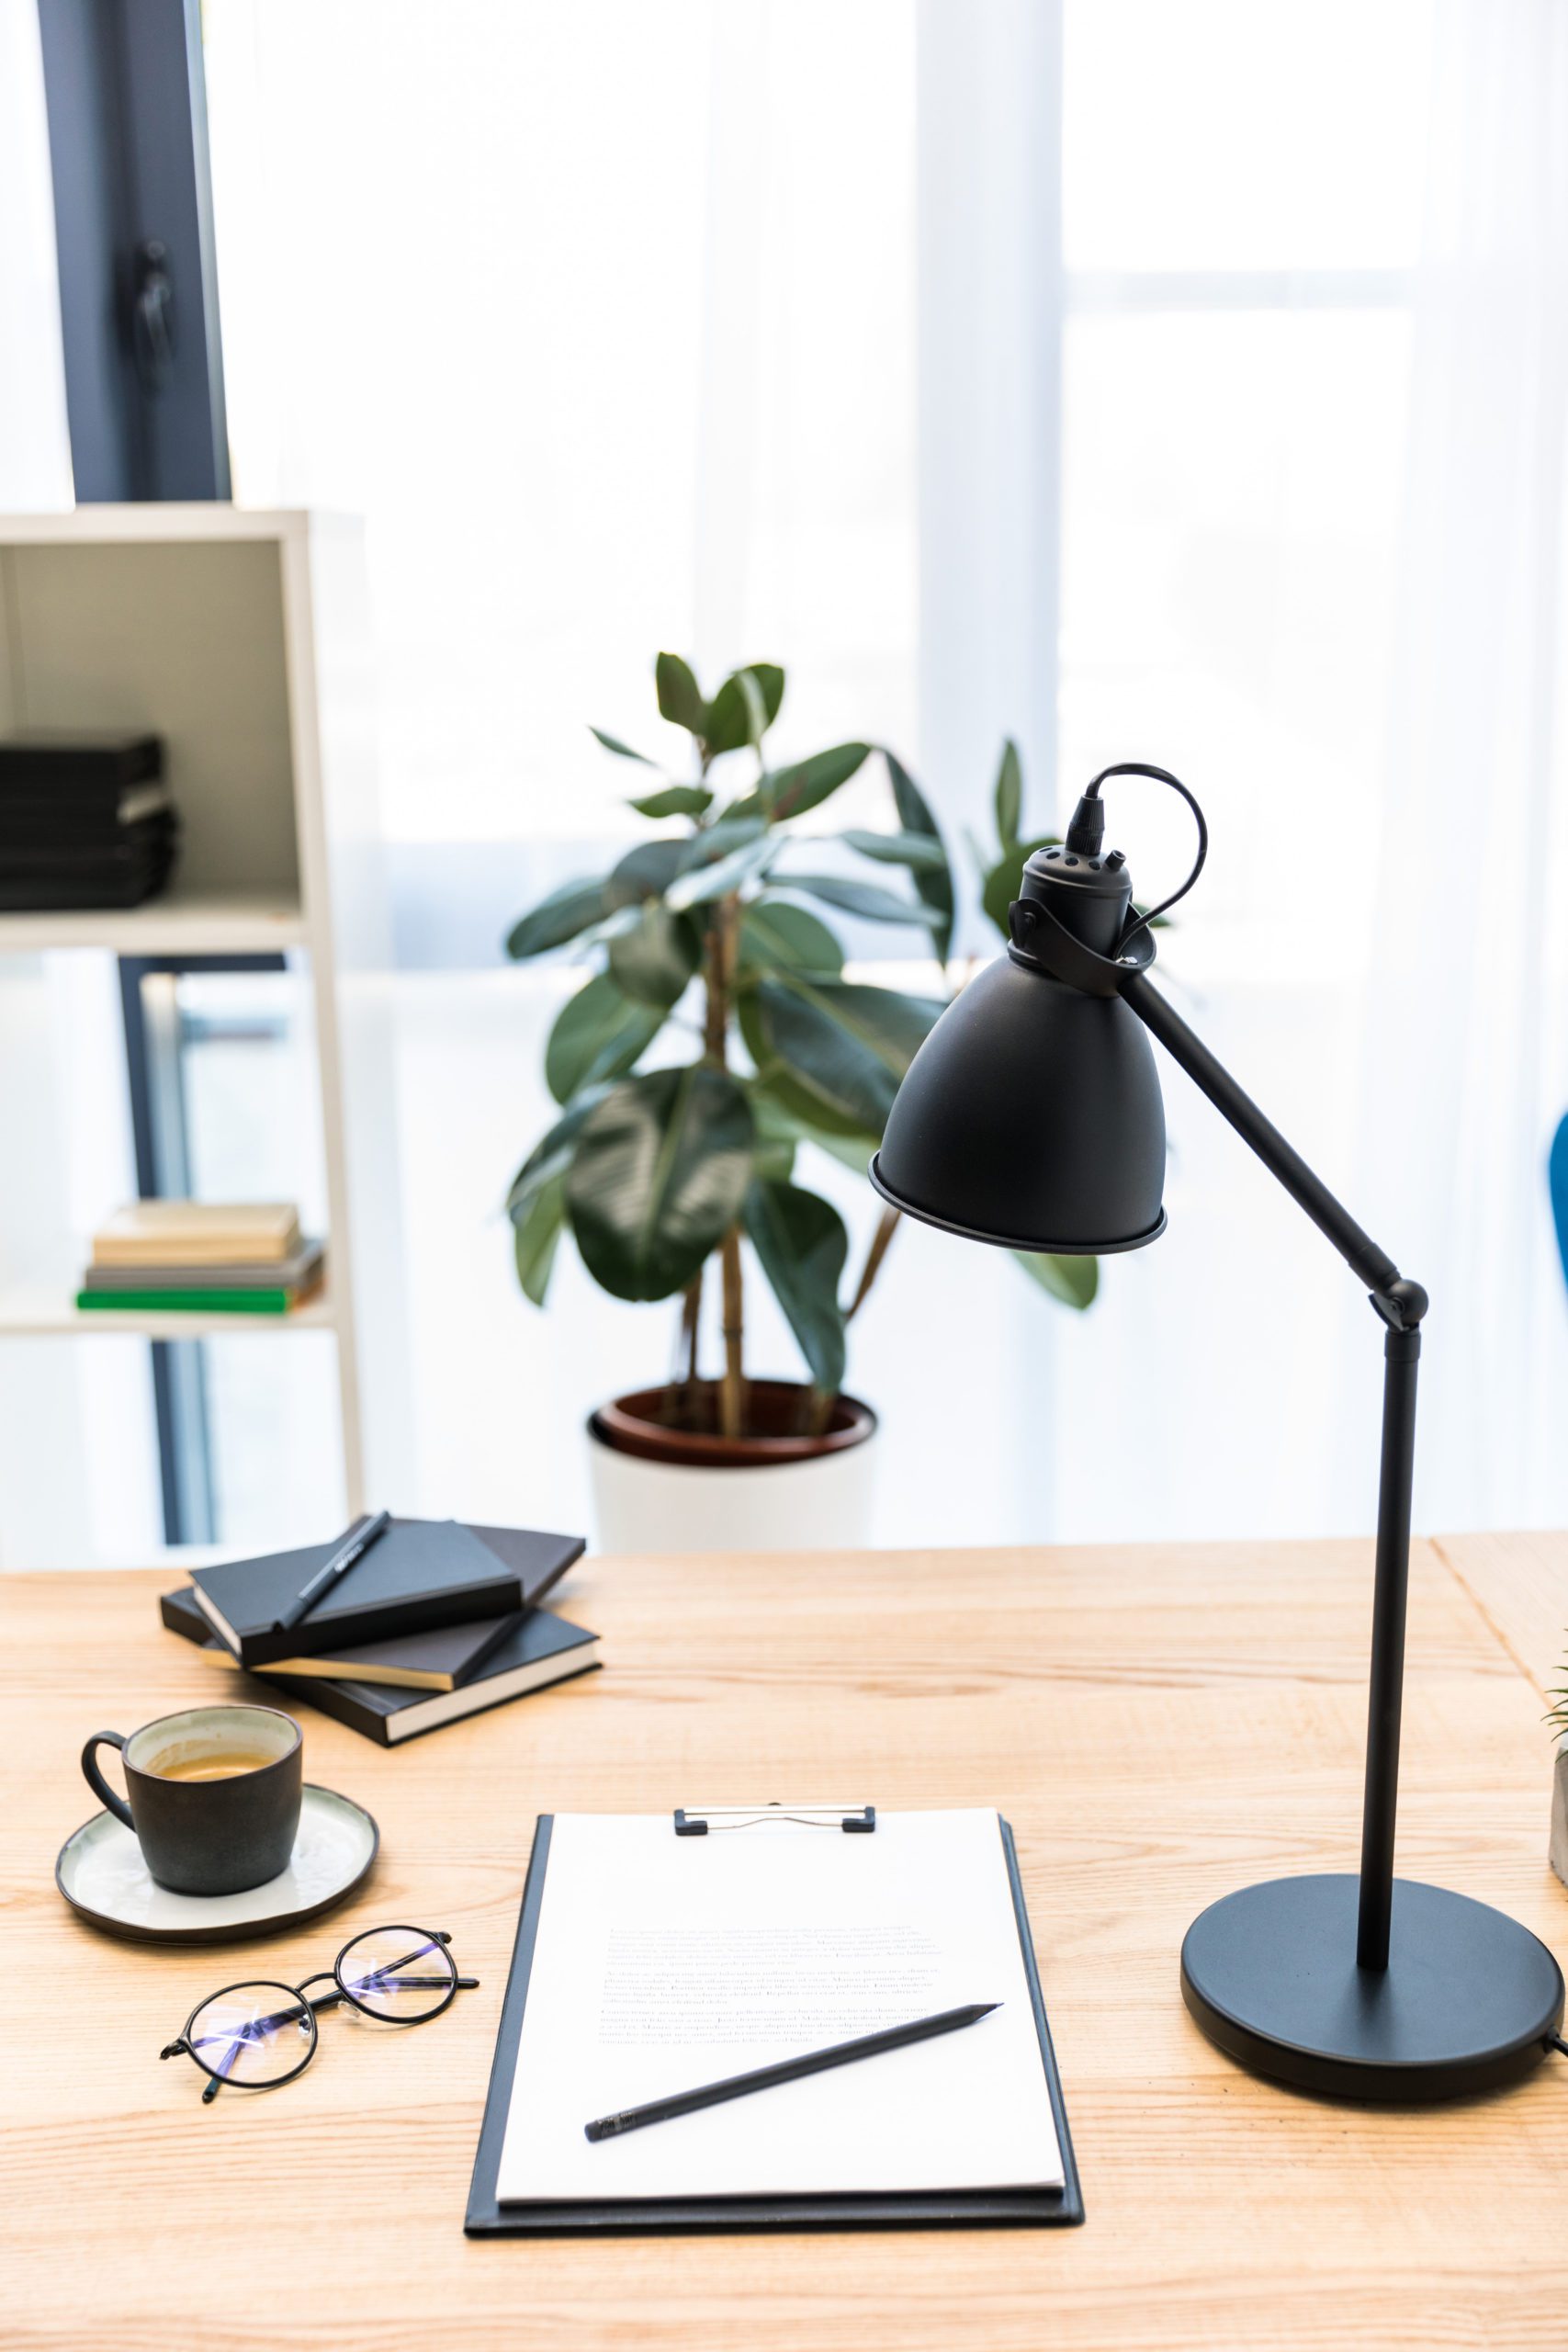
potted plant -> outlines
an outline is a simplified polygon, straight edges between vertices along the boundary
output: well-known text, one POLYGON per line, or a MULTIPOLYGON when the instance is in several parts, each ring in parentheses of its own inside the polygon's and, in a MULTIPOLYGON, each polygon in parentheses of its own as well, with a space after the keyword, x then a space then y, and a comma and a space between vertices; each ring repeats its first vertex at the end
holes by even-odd
MULTIPOLYGON (((629 805, 661 830, 623 854, 608 874, 559 888, 515 925, 506 945, 516 959, 568 949, 592 957, 592 974, 563 1006, 547 1043, 546 1077, 560 1114, 521 1166, 508 1197, 518 1276, 526 1296, 542 1306, 563 1231, 602 1288, 626 1301, 679 1300, 680 1372, 669 1383, 607 1400, 589 1424, 600 1542, 607 1548, 777 1548, 864 1536, 874 1413, 843 1389, 847 1329, 874 1284, 898 1219, 886 1212, 846 1294, 847 1231, 834 1205, 798 1180, 797 1155, 812 1146, 863 1172, 876 1146, 900 1078, 946 1000, 847 978, 832 913, 918 930, 944 968, 954 926, 954 881, 941 835, 919 787, 895 757, 882 751, 895 823, 884 831, 851 826, 831 836, 885 877, 824 869, 822 833, 796 830, 868 763, 873 747, 856 741, 773 768, 763 747, 784 697, 784 673, 773 663, 748 664, 706 699, 686 662, 665 652, 655 664, 659 711, 692 738, 693 775, 653 781, 629 805), (745 1298, 752 1267, 773 1291, 805 1361, 805 1381, 754 1376, 746 1361, 745 1298), (713 1283, 719 1301, 723 1364, 711 1372, 701 1362, 704 1296, 713 1283)), ((1084 1304, 1082 1261, 1055 1261, 1042 1277, 1073 1304, 1084 1304)), ((596 728, 606 752, 653 770, 657 763, 596 728)))
POLYGON ((1551 1691, 1554 1702, 1545 1720, 1551 1726, 1555 1746, 1549 1849, 1551 1866, 1560 1880, 1568 1884, 1568 1689, 1551 1691))

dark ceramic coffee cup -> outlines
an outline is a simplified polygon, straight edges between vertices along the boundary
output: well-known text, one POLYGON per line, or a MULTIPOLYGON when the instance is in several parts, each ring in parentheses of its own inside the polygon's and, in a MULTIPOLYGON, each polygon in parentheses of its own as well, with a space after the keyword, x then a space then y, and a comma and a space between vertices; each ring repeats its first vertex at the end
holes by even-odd
POLYGON ((208 1896, 233 1894, 265 1883, 286 1869, 293 1851, 302 1803, 302 1732, 294 1719, 278 1710, 249 1705, 215 1705, 188 1710, 155 1720, 130 1736, 100 1731, 86 1740, 81 1767, 96 1797, 135 1833, 152 1879, 172 1892, 208 1896), (106 1782, 96 1758, 99 1744, 113 1745, 122 1753, 129 1804, 106 1782))

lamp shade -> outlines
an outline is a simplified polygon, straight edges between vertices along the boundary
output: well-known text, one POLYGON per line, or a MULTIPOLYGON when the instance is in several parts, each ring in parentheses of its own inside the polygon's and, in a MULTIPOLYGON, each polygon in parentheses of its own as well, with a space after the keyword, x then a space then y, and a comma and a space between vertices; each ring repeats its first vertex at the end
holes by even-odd
POLYGON ((1099 1255, 1131 1250, 1156 1238, 1167 1223, 1161 1203, 1166 1151, 1162 1100, 1150 1044, 1140 1021, 1119 998, 1087 994, 1006 954, 979 973, 935 1023, 908 1069, 890 1113, 870 1180, 884 1198, 909 1216, 966 1237, 1033 1252, 1099 1255))

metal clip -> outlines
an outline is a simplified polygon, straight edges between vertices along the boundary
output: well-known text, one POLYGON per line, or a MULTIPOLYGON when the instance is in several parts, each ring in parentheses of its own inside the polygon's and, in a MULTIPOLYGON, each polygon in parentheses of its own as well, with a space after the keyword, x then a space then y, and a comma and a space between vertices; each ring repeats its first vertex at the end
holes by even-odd
POLYGON ((674 1833, 679 1837, 704 1837, 712 1829, 724 1830, 784 1823, 804 1826, 838 1829, 846 1834, 872 1834, 876 1827, 874 1806, 851 1807, 828 1804, 784 1807, 774 1801, 762 1807, 711 1806, 691 1813, 677 1808, 673 1815, 674 1833))

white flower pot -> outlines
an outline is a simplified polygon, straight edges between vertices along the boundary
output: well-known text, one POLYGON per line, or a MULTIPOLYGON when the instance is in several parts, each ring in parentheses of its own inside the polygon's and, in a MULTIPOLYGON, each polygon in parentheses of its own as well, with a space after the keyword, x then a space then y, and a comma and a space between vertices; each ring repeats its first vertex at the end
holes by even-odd
MULTIPOLYGON (((844 1422, 820 1441, 763 1438, 733 1448, 741 1460, 715 1461, 726 1450, 714 1439, 693 1440, 644 1424, 642 1434, 629 1425, 625 1408, 641 1400, 626 1397, 588 1424, 596 1547, 605 1553, 746 1552, 864 1546, 869 1542, 875 1462, 875 1416, 852 1400, 845 1400, 844 1422)), ((783 1384, 756 1384, 782 1398, 789 1394, 783 1384)))
POLYGON ((1549 1849, 1551 1865, 1560 1880, 1568 1884, 1568 1746, 1560 1746, 1555 1754, 1549 1849))

